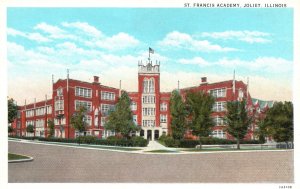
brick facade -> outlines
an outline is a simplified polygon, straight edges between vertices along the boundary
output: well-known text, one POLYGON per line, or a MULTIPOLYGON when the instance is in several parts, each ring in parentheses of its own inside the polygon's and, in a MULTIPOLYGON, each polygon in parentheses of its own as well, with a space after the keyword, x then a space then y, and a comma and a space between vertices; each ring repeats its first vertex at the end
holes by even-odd
MULTIPOLYGON (((87 117, 87 121, 89 124, 87 134, 96 136, 99 138, 104 138, 114 134, 110 131, 105 131, 104 126, 109 110, 113 109, 120 94, 120 89, 102 85, 98 77, 94 75, 94 80, 92 83, 71 79, 60 79, 52 84, 52 97, 43 101, 27 104, 19 107, 18 117, 12 124, 15 130, 14 134, 21 136, 30 136, 32 135, 26 132, 26 126, 32 123, 35 131, 32 136, 39 136, 44 137, 48 135, 47 126, 47 120, 52 119, 55 123, 55 137, 72 138, 79 134, 70 126, 70 119, 76 110, 81 105, 86 106, 88 110, 87 117)), ((171 92, 160 92, 160 66, 158 62, 154 64, 150 60, 145 66, 141 61, 138 65, 138 87, 137 92, 128 92, 132 102, 133 119, 141 128, 141 132, 135 134, 151 140, 156 139, 164 133, 166 134, 170 133, 170 125, 171 121, 170 110, 170 100, 171 92)), ((187 91, 202 91, 212 94, 216 99, 212 115, 216 124, 213 128, 213 137, 234 139, 224 131, 225 126, 223 120, 225 113, 225 102, 239 100, 243 98, 247 99, 247 108, 251 114, 261 118, 269 107, 270 103, 266 103, 264 107, 259 106, 260 101, 256 101, 252 99, 246 85, 243 81, 230 80, 213 83, 208 83, 206 77, 202 77, 198 86, 178 89, 184 99, 187 91)), ((245 138, 248 139, 254 139, 254 132, 256 125, 254 122, 245 138)), ((188 132, 186 137, 194 138, 188 132)))

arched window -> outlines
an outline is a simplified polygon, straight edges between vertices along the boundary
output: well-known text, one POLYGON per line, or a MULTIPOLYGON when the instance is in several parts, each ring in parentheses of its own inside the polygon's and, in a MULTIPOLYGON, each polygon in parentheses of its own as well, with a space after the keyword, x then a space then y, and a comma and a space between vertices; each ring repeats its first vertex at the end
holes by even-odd
POLYGON ((146 93, 154 93, 155 91, 154 78, 150 78, 150 79, 145 78, 143 82, 143 92, 146 93))
POLYGON ((143 84, 143 91, 144 93, 148 93, 148 79, 144 79, 143 84))
POLYGON ((149 93, 154 93, 155 92, 154 87, 154 79, 152 78, 150 78, 149 83, 149 93))

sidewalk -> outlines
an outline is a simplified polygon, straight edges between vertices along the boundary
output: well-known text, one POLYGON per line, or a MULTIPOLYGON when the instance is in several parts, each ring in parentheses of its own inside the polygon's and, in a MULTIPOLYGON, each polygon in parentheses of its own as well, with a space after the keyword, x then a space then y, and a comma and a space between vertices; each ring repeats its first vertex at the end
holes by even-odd
POLYGON ((152 151, 160 150, 175 151, 173 150, 177 151, 177 150, 173 148, 169 148, 164 146, 158 142, 156 141, 149 141, 148 146, 146 147, 142 150, 143 152, 152 151))

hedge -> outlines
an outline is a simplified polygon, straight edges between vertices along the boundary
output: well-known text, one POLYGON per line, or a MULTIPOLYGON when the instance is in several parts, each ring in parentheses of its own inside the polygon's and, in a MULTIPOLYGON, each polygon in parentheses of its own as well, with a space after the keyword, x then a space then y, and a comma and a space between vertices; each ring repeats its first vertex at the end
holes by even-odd
MULTIPOLYGON (((201 143, 198 142, 200 141, 198 140, 190 140, 186 139, 178 140, 174 140, 172 137, 168 136, 163 136, 159 138, 160 143, 161 143, 168 147, 173 147, 190 148, 194 148, 201 143)), ((206 138, 201 138, 201 141, 202 145, 223 145, 236 144, 236 140, 232 140, 216 138, 208 137, 206 138)), ((244 140, 240 141, 240 144, 259 144, 259 141, 257 140, 244 140)))
POLYGON ((148 141, 142 137, 135 136, 130 139, 114 137, 109 137, 106 139, 98 139, 94 136, 80 136, 74 139, 56 138, 52 137, 48 138, 38 137, 22 137, 14 136, 10 138, 17 138, 29 140, 35 140, 53 142, 73 143, 84 144, 106 145, 115 146, 119 146, 138 147, 145 147, 148 145, 148 141))

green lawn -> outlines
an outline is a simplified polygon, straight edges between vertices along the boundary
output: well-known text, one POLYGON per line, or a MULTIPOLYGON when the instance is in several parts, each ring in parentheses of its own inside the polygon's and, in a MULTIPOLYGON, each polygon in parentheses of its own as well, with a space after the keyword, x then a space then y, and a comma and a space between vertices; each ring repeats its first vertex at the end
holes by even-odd
MULTIPOLYGON (((61 145, 69 146, 86 147, 100 149, 109 149, 113 150, 128 151, 133 151, 142 150, 139 148, 129 148, 117 146, 110 146, 96 145, 80 144, 80 145, 76 143, 68 143, 52 142, 46 142, 47 143, 61 145)), ((37 141, 35 142, 41 143, 45 143, 45 142, 37 141)))
POLYGON ((12 160, 27 159, 31 159, 29 157, 16 154, 10 153, 8 153, 8 160, 12 160))
POLYGON ((204 151, 202 152, 211 151, 237 151, 252 150, 263 150, 261 151, 266 150, 279 150, 281 149, 271 148, 267 149, 253 148, 243 148, 238 150, 235 148, 230 148, 226 149, 222 148, 207 148, 201 149, 192 148, 188 149, 181 149, 181 151, 192 152, 199 152, 204 151))

